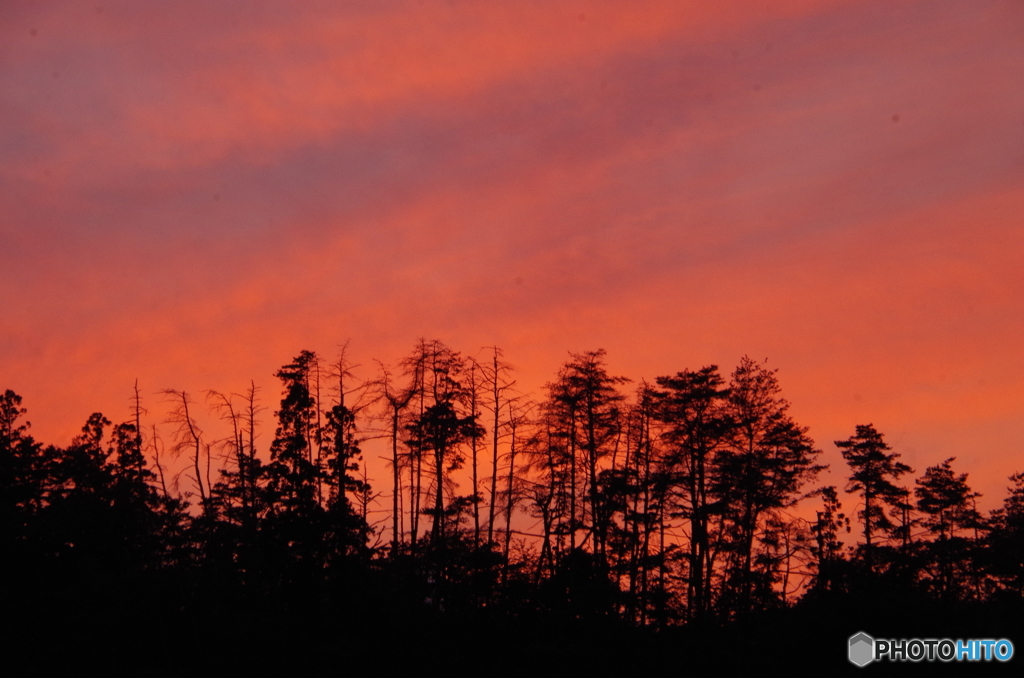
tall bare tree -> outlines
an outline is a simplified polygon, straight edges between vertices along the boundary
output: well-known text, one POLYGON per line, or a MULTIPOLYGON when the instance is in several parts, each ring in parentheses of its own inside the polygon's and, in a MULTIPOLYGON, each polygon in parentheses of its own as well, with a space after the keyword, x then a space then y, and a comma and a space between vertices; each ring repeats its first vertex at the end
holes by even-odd
POLYGON ((186 392, 167 389, 162 392, 173 406, 165 423, 175 426, 174 444, 171 450, 176 455, 189 451, 193 474, 192 479, 199 492, 203 509, 207 512, 210 508, 208 500, 208 487, 203 483, 202 454, 205 448, 206 454, 207 476, 209 472, 210 454, 209 446, 204 444, 202 437, 203 433, 193 417, 194 403, 186 392))

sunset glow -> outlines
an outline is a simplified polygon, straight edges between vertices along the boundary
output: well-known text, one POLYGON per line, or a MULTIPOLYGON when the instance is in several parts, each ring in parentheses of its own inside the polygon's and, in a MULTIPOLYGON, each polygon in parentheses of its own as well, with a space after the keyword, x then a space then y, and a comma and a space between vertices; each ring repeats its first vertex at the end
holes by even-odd
POLYGON ((23 397, 36 439, 65 445, 94 410, 123 421, 136 378, 157 425, 160 389, 239 391, 255 380, 271 413, 279 396, 273 373, 304 348, 332 358, 347 339, 359 378, 376 378, 375 358, 393 365, 423 336, 473 356, 499 345, 526 392, 537 393, 572 352, 605 348, 610 372, 638 381, 716 363, 727 374, 744 354, 777 368, 784 394, 833 469, 822 481, 841 486, 847 475, 832 441, 849 437, 857 424, 873 423, 915 471, 954 456, 988 509, 1002 501, 1009 474, 1024 470, 1024 7, 1016 0, 719 2, 266 2, 10 2, 0 5, 0 383, 23 397))

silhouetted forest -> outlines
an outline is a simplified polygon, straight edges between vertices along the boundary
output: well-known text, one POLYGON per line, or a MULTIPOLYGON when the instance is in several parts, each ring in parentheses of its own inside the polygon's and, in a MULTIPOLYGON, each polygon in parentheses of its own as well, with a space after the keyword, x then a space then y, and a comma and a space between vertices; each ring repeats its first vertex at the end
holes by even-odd
POLYGON ((807 428, 792 419, 774 370, 745 356, 729 375, 712 365, 637 383, 609 373, 603 350, 571 355, 537 397, 517 391, 513 371, 496 348, 473 360, 435 341, 422 341, 394 368, 378 365, 374 378, 358 382, 344 357, 332 364, 305 350, 277 372, 282 394, 264 398, 255 384, 242 393, 161 391, 171 414, 159 423, 148 423, 144 397, 136 387, 130 420, 116 424, 94 413, 67 448, 44 444, 32 438, 21 398, 9 389, 0 398, 0 475, 5 562, 4 610, 17 627, 13 642, 42 665, 88 662, 141 673, 310 667, 352 670, 357 655, 383 670, 408 665, 486 670, 494 664, 516 670, 706 668, 743 673, 756 666, 812 663, 847 671, 845 640, 860 629, 883 636, 1010 637, 1020 629, 1024 586, 1024 473, 1012 475, 1001 508, 984 515, 954 458, 912 470, 872 424, 851 425, 851 436, 835 442, 847 464, 845 488, 819 485, 820 453, 807 428), (387 475, 370 479, 363 456, 371 448, 387 475), (271 402, 275 430, 260 431, 271 402), (842 489, 859 498, 844 509, 842 489))

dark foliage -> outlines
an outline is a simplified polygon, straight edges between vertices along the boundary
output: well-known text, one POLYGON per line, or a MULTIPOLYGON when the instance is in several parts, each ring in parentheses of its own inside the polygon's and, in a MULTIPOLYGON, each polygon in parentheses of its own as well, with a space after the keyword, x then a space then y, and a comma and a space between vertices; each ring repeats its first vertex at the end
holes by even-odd
POLYGON ((860 494, 863 544, 845 546, 851 526, 835 487, 812 486, 822 468, 808 430, 792 420, 773 371, 745 357, 727 382, 714 365, 641 384, 632 400, 619 390, 628 380, 608 374, 603 350, 571 355, 536 407, 521 404, 499 379, 496 349, 492 378, 440 343, 422 341, 403 367, 404 387, 387 371, 379 384, 352 384, 345 361, 328 370, 307 350, 277 372, 283 392, 265 459, 256 450, 258 401, 255 384, 243 395, 208 394, 228 434, 209 444, 195 421, 195 406, 185 392, 167 391, 176 408, 171 420, 194 492, 169 492, 158 436, 144 437, 137 395, 134 421, 116 424, 94 413, 68 447, 45 446, 31 437, 20 397, 8 390, 0 398, 0 526, 8 570, 1 599, 23 653, 52 642, 118 672, 167 673, 193 661, 224 671, 338 669, 353 652, 423 662, 477 667, 499 652, 527 653, 547 670, 703 667, 744 676, 756 665, 786 667, 776 648, 799 637, 801 658, 841 672, 850 667, 831 645, 868 626, 880 635, 1006 635, 1019 630, 1024 590, 1024 475, 1016 474, 1002 508, 985 517, 976 510, 967 475, 953 471, 953 458, 927 469, 911 491, 897 483, 909 470, 870 424, 836 444, 849 464, 848 490, 860 494), (362 394, 377 391, 390 452, 392 493, 381 497, 391 510, 373 528, 367 521, 375 495, 363 469, 361 427, 374 425, 362 394), (476 453, 493 433, 491 479, 478 480, 476 453), (806 522, 789 512, 801 500, 819 503, 816 521, 806 522), (460 495, 457 477, 470 452, 473 492, 460 495), (480 402, 491 409, 493 432, 480 423, 480 402), (532 518, 537 526, 519 533, 517 523, 532 518), (113 659, 98 648, 115 645, 113 659))

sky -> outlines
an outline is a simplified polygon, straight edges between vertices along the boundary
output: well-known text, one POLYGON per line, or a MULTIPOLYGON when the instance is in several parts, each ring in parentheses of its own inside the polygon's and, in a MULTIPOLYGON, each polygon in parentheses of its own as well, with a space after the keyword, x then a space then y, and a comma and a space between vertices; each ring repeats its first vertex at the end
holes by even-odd
POLYGON ((161 423, 161 389, 241 391, 254 379, 271 412, 279 396, 274 371, 305 348, 333 358, 345 341, 363 379, 376 377, 376 359, 394 365, 423 336, 474 356, 497 344, 517 370, 520 388, 536 394, 572 353, 604 348, 610 372, 638 381, 716 363, 727 374, 745 354, 776 368, 783 392, 831 465, 826 484, 844 484, 843 462, 831 441, 849 437, 857 424, 872 423, 917 474, 951 456, 989 509, 1001 503, 1009 474, 1024 469, 1024 5, 1017 0, 808 0, 744 2, 410 1, 406 2, 158 1, 105 2, 0 1, 0 387, 21 394, 36 438, 65 445, 94 410, 123 421, 137 379, 153 423, 161 423))

